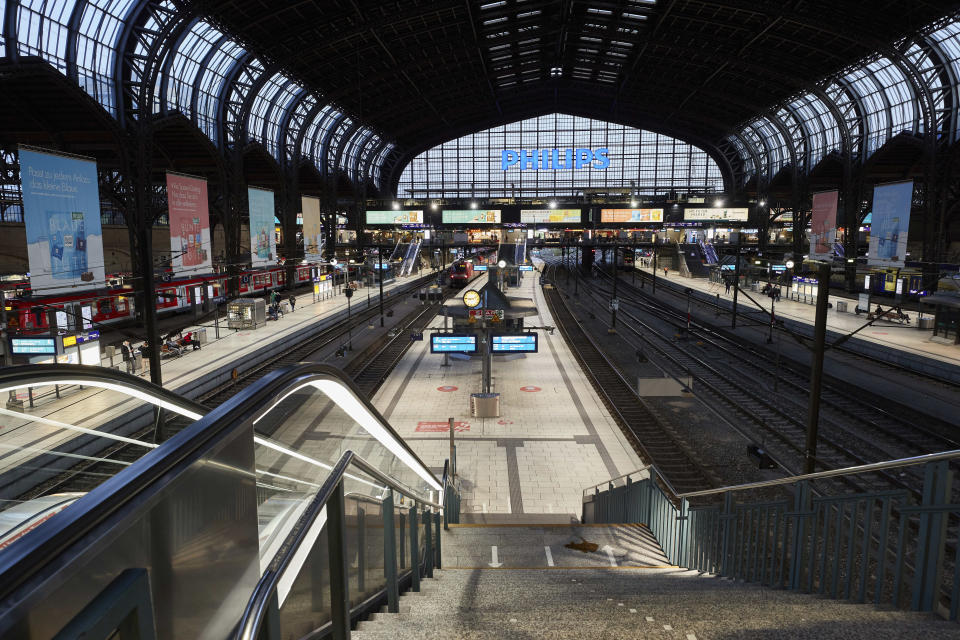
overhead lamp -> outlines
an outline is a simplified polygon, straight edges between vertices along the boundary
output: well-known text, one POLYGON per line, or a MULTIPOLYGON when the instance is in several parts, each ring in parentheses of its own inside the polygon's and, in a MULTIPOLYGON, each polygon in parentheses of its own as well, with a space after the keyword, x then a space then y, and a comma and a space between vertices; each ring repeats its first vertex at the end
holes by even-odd
POLYGON ((550 209, 555 209, 556 207, 557 206, 555 201, 550 201, 548 205, 550 209))
POLYGON ((788 260, 785 262, 785 266, 789 269, 791 269, 793 268, 795 264, 793 260, 788 260))
POLYGON ((499 268, 501 269, 505 268, 507 263, 503 260, 501 260, 497 263, 499 268))
POLYGON ((438 207, 437 203, 436 202, 432 202, 430 205, 431 210, 436 211, 438 207))
POLYGON ((722 207, 724 203, 722 199, 716 199, 713 206, 716 207, 722 207))
POLYGON ((394 201, 392 204, 392 208, 395 210, 399 210, 400 209, 400 205, 398 202, 394 201))
POLYGON ((477 207, 477 203, 474 201, 470 203, 470 208, 472 209, 476 209, 477 207))
POLYGON ((766 201, 764 200, 760 200, 759 203, 760 206, 764 206, 766 205, 766 201))
POLYGON ((637 207, 638 203, 635 199, 631 199, 630 204, 631 208, 633 208, 637 207))

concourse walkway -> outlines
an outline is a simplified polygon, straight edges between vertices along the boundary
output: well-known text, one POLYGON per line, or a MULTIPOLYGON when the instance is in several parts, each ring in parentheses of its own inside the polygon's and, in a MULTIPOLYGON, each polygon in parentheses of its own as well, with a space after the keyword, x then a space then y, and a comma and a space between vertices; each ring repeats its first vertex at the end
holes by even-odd
MULTIPOLYGON (((451 358, 445 368, 442 355, 430 353, 428 334, 410 349, 373 399, 375 406, 435 473, 449 455, 448 418, 454 417, 457 449, 457 472, 462 482, 461 523, 537 522, 567 523, 580 517, 582 489, 644 466, 602 403, 559 333, 539 332, 539 353, 493 357, 493 391, 501 394, 501 417, 484 419, 470 417, 470 394, 481 391, 481 360, 478 355, 468 360, 451 358)), ((540 290, 537 272, 525 274, 521 286, 505 290, 508 296, 532 298, 540 314, 525 318, 525 327, 554 325, 540 290)), ((443 327, 442 318, 431 326, 443 327)))

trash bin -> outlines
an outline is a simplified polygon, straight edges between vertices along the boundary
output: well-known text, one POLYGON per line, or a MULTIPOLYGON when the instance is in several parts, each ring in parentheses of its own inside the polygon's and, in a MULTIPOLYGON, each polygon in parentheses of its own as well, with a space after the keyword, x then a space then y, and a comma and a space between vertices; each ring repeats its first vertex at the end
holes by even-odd
POLYGON ((931 317, 927 317, 918 319, 918 329, 925 330, 929 330, 934 328, 934 322, 935 318, 931 317))
POLYGON ((134 372, 140 372, 143 367, 143 357, 141 352, 137 351, 133 354, 134 372))
POLYGON ((207 338, 207 328, 200 328, 195 331, 194 336, 198 343, 202 345, 207 343, 208 339, 207 338))
POLYGON ((844 312, 844 313, 848 311, 848 303, 845 301, 837 301, 836 306, 836 310, 839 312, 844 312))
POLYGON ((487 418, 500 417, 500 393, 472 393, 470 400, 470 409, 472 417, 487 418))

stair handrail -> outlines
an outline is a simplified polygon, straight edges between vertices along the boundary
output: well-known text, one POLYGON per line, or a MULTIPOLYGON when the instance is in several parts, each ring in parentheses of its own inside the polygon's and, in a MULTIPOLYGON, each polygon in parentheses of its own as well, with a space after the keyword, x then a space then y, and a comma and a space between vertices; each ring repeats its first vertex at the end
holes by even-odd
POLYGON ((774 479, 682 493, 677 492, 659 470, 652 464, 594 485, 583 490, 584 497, 597 488, 601 488, 617 481, 652 469, 657 471, 657 479, 667 487, 674 498, 685 499, 743 491, 762 488, 792 484, 803 481, 866 473, 889 469, 920 465, 936 461, 960 459, 960 449, 939 452, 860 465, 805 474, 800 474, 774 479))
POLYGON ((271 606, 279 606, 275 597, 280 580, 304 543, 317 519, 342 485, 348 466, 354 466, 401 494, 417 503, 442 510, 444 505, 422 499, 397 481, 382 472, 351 450, 347 450, 341 456, 311 502, 300 516, 257 584, 241 618, 234 636, 235 640, 254 640, 260 637, 261 630, 266 623, 271 606))
POLYGON ((954 449, 940 452, 848 467, 805 474, 801 474, 775 479, 683 493, 674 495, 678 498, 683 499, 736 492, 761 488, 791 484, 803 481, 850 475, 855 475, 889 469, 920 465, 926 463, 960 458, 960 449, 954 449))

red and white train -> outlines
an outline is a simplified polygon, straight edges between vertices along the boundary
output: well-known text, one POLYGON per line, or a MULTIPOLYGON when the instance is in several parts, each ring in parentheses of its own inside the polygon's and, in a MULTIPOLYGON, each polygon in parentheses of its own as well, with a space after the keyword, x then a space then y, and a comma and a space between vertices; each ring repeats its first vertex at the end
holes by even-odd
MULTIPOLYGON (((21 295, 6 300, 9 328, 20 333, 48 332, 51 312, 64 311, 66 316, 65 320, 71 329, 84 318, 95 325, 115 323, 135 316, 134 288, 118 279, 111 279, 116 285, 100 290, 45 296, 22 296, 30 289, 21 284, 15 288, 21 295)), ((186 310, 208 301, 221 302, 226 299, 226 274, 210 275, 159 281, 155 284, 157 312, 163 314, 186 310)), ((239 293, 243 296, 256 296, 285 286, 286 280, 285 267, 277 266, 264 269, 242 271, 239 275, 239 293)), ((300 265, 295 268, 295 287, 311 282, 311 265, 300 265)))

